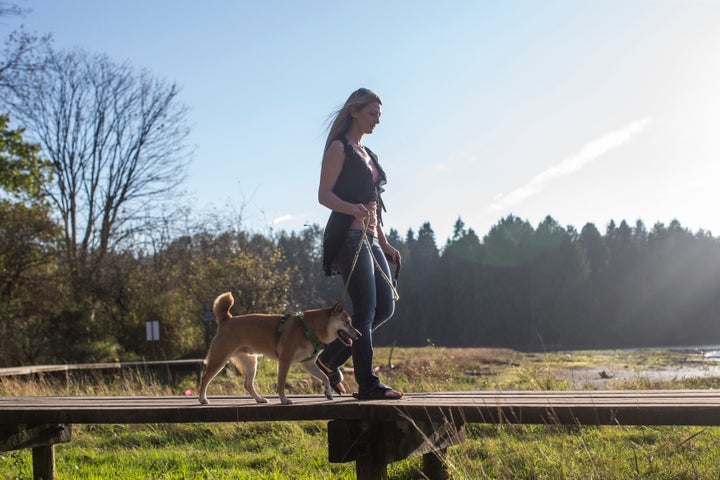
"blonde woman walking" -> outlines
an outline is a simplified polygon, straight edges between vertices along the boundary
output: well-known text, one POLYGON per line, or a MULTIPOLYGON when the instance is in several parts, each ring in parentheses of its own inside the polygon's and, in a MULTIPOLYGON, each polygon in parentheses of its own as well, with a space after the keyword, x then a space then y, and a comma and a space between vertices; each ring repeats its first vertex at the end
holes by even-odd
POLYGON ((352 394, 358 399, 399 399, 404 394, 382 383, 373 369, 373 351, 372 332, 392 316, 395 304, 393 288, 387 280, 391 275, 387 259, 394 264, 400 264, 400 254, 387 240, 382 229, 382 212, 386 209, 380 197, 387 179, 377 157, 363 142, 365 136, 371 134, 379 123, 382 111, 382 101, 376 93, 368 89, 362 88, 352 93, 341 109, 335 114, 325 145, 318 196, 319 202, 332 211, 325 229, 323 243, 323 268, 327 275, 340 274, 347 285, 347 293, 351 301, 353 325, 363 334, 350 348, 338 340, 328 345, 317 359, 317 364, 328 376, 335 391, 340 394, 346 393, 340 368, 352 355, 355 376, 359 392, 352 394), (363 235, 367 236, 368 243, 362 243, 363 235))

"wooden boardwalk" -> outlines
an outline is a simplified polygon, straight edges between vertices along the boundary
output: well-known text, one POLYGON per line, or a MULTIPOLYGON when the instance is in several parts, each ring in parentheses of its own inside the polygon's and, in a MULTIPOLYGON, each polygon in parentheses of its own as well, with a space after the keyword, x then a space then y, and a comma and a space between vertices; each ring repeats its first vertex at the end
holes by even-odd
POLYGON ((248 397, 210 397, 211 405, 200 405, 195 397, 0 397, 0 450, 33 448, 33 459, 36 478, 54 479, 54 444, 71 440, 71 424, 134 424, 159 423, 289 421, 312 420, 328 421, 329 461, 334 462, 355 461, 358 479, 385 479, 387 464, 415 454, 422 454, 426 473, 431 478, 442 478, 442 455, 447 448, 464 440, 464 428, 467 423, 503 423, 565 425, 685 425, 720 426, 720 390, 653 390, 641 391, 595 390, 591 391, 488 391, 421 393, 408 394, 399 401, 359 401, 345 395, 330 402, 320 395, 290 396, 294 405, 280 405, 277 397, 268 397, 270 404, 258 404, 248 397))
POLYGON ((0 397, 0 424, 39 424, 62 423, 68 424, 228 422, 319 420, 394 420, 400 417, 427 421, 462 420, 466 423, 497 423, 611 425, 720 425, 720 390, 649 390, 643 391, 613 390, 571 391, 501 391, 422 393, 408 394, 398 401, 358 401, 349 396, 336 397, 330 402, 320 395, 290 396, 295 404, 286 406, 280 405, 277 397, 269 396, 270 404, 257 404, 249 397, 210 397, 211 405, 200 405, 194 397, 0 397))

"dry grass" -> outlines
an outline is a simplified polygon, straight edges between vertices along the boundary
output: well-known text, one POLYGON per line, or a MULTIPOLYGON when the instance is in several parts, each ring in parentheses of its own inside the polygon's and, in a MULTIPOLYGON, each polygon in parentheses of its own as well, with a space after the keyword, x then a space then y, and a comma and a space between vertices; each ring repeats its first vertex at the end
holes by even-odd
MULTIPOLYGON (((718 363, 706 362, 699 352, 660 350, 614 350, 523 353, 511 349, 491 348, 449 348, 429 346, 413 348, 376 347, 375 358, 379 376, 384 382, 407 392, 451 391, 456 390, 566 389, 571 388, 589 389, 686 388, 715 388, 718 384, 716 370, 720 371, 718 363)), ((31 379, 20 377, 0 377, 0 396, 89 395, 101 396, 124 395, 183 395, 190 391, 196 395, 198 375, 187 374, 171 381, 157 375, 138 370, 130 370, 123 373, 61 376, 45 375, 31 379)), ((230 365, 210 384, 209 395, 244 395, 241 374, 230 365)), ((297 366, 291 369, 287 387, 291 394, 321 393, 321 384, 297 366)), ((256 382, 261 393, 271 395, 276 391, 276 362, 260 357, 256 382)), ((357 388, 350 363, 344 367, 346 387, 352 392, 357 388)))
MULTIPOLYGON (((171 385, 166 382, 161 381, 156 377, 137 370, 133 370, 118 374, 107 375, 97 374, 71 375, 54 375, 50 374, 38 375, 33 378, 21 377, 0 377, 0 396, 107 396, 126 395, 137 396, 176 395, 180 394, 180 387, 171 385)), ((182 383, 187 383, 189 379, 185 378, 182 383)))

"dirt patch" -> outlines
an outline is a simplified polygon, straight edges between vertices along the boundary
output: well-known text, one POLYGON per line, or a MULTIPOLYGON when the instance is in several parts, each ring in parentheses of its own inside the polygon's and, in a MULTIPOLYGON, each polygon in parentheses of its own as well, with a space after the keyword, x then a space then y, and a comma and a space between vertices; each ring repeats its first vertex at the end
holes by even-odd
POLYGON ((648 384, 679 381, 688 379, 707 378, 720 378, 720 359, 706 356, 703 352, 654 351, 650 354, 640 351, 629 356, 623 356, 621 361, 614 361, 605 359, 597 364, 564 368, 557 368, 554 372, 557 376, 567 379, 572 388, 585 388, 608 389, 616 388, 620 383, 634 383, 648 384))

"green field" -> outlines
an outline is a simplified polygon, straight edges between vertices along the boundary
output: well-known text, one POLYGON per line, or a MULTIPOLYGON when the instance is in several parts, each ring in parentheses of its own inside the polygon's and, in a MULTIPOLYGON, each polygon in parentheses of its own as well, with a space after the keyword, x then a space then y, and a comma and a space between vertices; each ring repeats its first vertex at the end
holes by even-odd
MULTIPOLYGON (((325 422, 291 422, 283 423, 138 425, 74 425, 72 442, 55 446, 57 479, 296 479, 355 478, 354 464, 330 464, 327 460, 326 427, 325 422)), ((592 427, 468 425, 466 442, 449 450, 448 467, 452 478, 463 479, 720 479, 720 428, 692 427, 592 427)), ((667 388, 720 388, 720 375, 715 375, 716 364, 691 351, 647 350, 618 350, 536 353, 523 353, 502 349, 451 349, 427 347, 395 350, 380 348, 375 352, 383 381, 408 392, 453 390, 607 388, 638 389, 667 388)), ((136 375, 116 377, 28 381, 1 379, 0 395, 183 395, 189 389, 196 393, 195 377, 190 375, 174 383, 136 375)), ((0 452, 0 479, 32 479, 30 451, 0 452)), ((209 395, 244 394, 240 385, 242 378, 229 368, 210 385, 209 395)), ((415 457, 389 466, 388 473, 390 479, 420 479, 421 458, 415 457)), ((320 385, 296 366, 289 380, 290 394, 320 393, 320 385)), ((260 358, 259 392, 274 395, 275 364, 260 358)))

